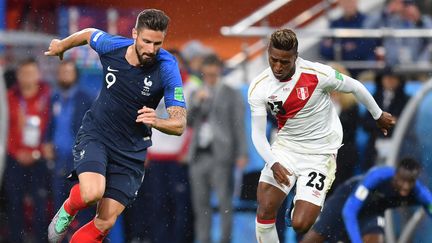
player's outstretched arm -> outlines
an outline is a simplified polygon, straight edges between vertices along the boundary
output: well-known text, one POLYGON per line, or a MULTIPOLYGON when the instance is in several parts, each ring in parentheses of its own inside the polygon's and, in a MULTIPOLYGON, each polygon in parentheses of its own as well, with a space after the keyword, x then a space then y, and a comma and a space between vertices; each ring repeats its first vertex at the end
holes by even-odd
POLYGON ((90 39, 92 34, 97 30, 93 28, 86 28, 71 35, 62 40, 58 39, 53 39, 50 44, 48 50, 44 52, 44 55, 49 56, 59 56, 60 60, 62 60, 64 52, 71 48, 78 46, 84 45, 90 43, 90 39))
POLYGON ((372 96, 366 88, 358 81, 352 78, 342 74, 343 82, 338 82, 341 84, 335 89, 342 92, 352 93, 356 98, 359 101, 364 105, 365 105, 368 110, 376 121, 378 128, 382 131, 384 135, 388 135, 388 130, 394 126, 397 120, 389 113, 382 111, 372 96))
POLYGON ((156 129, 164 133, 172 135, 176 135, 181 136, 186 126, 186 110, 184 107, 176 106, 167 107, 167 111, 170 116, 166 119, 158 118, 156 114, 155 110, 147 107, 144 107, 138 111, 138 115, 136 121, 137 122, 143 123, 156 129))

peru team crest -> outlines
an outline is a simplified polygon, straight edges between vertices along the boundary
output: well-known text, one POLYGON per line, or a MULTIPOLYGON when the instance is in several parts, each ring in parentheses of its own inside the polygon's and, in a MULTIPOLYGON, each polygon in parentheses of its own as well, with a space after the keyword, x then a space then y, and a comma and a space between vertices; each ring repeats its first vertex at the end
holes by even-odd
POLYGON ((298 87, 300 88, 296 88, 297 93, 297 97, 302 100, 306 100, 309 96, 308 87, 298 87))

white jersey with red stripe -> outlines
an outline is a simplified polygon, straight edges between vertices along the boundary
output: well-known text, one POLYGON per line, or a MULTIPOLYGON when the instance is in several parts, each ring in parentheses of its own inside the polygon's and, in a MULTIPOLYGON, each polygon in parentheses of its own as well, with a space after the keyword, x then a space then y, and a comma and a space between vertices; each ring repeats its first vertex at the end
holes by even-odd
POLYGON ((250 85, 248 98, 253 116, 267 115, 267 108, 276 117, 278 125, 278 132, 273 146, 277 145, 285 147, 287 150, 299 153, 320 154, 335 154, 341 145, 343 133, 341 124, 338 116, 330 97, 330 92, 337 89, 344 81, 344 77, 338 72, 329 66, 318 63, 305 60, 301 58, 297 58, 296 63, 296 69, 294 74, 289 80, 281 81, 275 78, 270 68, 263 71, 250 85))

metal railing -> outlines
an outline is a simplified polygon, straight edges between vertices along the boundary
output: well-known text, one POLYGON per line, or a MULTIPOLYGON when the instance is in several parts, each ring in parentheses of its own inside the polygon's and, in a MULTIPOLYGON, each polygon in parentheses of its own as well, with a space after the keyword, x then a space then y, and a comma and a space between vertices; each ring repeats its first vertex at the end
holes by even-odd
POLYGON ((8 131, 8 124, 9 120, 8 113, 8 107, 7 94, 6 83, 3 77, 3 71, 1 67, 0 68, 0 186, 3 178, 4 167, 5 169, 6 150, 8 131))
POLYGON ((0 31, 0 43, 3 45, 11 45, 15 46, 24 45, 45 45, 49 44, 52 39, 54 38, 58 38, 59 37, 48 35, 43 33, 39 33, 22 31, 0 31))
MULTIPOLYGON (((226 61, 226 66, 231 69, 233 69, 239 66, 248 59, 248 56, 254 55, 262 51, 266 46, 266 37, 275 29, 268 26, 251 26, 264 19, 284 5, 291 1, 273 1, 253 13, 249 16, 232 26, 225 26, 221 27, 221 34, 225 36, 261 37, 260 40, 251 45, 245 45, 242 51, 235 55, 233 57, 226 61)), ((312 17, 329 8, 337 0, 327 0, 329 1, 324 1, 315 5, 311 8, 292 19, 281 27, 296 28, 312 18, 312 17)))
POLYGON ((262 20, 286 4, 292 1, 293 0, 275 0, 270 2, 264 6, 260 8, 247 17, 243 19, 237 23, 232 26, 227 26, 221 27, 221 33, 224 35, 228 36, 243 33, 243 32, 248 30, 254 24, 262 20))

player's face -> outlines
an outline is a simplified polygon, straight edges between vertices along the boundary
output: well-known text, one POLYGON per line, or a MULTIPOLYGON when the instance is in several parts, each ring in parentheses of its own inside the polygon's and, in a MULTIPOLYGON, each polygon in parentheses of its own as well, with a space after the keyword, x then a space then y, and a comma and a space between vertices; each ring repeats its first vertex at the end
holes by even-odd
POLYGON ((287 51, 274 48, 274 47, 270 46, 268 50, 269 60, 269 64, 272 71, 275 77, 279 80, 286 80, 290 78, 294 74, 295 70, 295 62, 297 58, 298 55, 296 51, 294 50, 287 51))
POLYGON ((133 37, 135 41, 135 48, 140 64, 144 66, 153 64, 156 60, 156 56, 160 49, 164 41, 165 33, 161 31, 157 31, 144 28, 138 30, 134 28, 133 31, 133 37))
POLYGON ((414 187, 419 173, 418 171, 411 171, 403 168, 399 168, 396 173, 393 179, 393 185, 395 190, 402 196, 408 196, 414 187))

